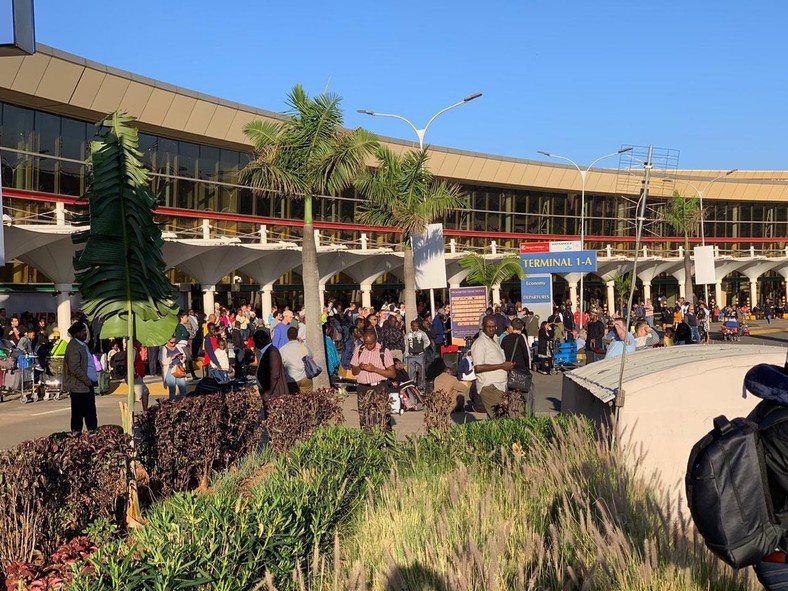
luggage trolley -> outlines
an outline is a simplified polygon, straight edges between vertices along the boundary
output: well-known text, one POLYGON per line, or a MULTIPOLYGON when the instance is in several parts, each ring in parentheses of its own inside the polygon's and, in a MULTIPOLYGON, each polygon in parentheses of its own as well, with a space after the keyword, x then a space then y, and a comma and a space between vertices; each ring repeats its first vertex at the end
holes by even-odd
POLYGON ((37 363, 37 357, 33 355, 20 355, 17 359, 17 368, 16 372, 20 374, 18 380, 19 390, 21 391, 20 402, 23 404, 36 401, 41 399, 35 381, 35 370, 37 363))
POLYGON ((551 374, 555 374, 561 371, 578 367, 577 354, 577 344, 574 342, 555 342, 553 350, 551 374))

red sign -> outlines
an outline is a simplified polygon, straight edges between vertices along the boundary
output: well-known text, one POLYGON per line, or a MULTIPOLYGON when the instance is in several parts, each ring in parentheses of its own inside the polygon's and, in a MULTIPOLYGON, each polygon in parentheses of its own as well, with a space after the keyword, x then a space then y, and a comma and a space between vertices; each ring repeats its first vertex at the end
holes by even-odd
POLYGON ((533 253, 543 253, 550 252, 550 242, 530 242, 526 243, 520 243, 520 254, 533 253))

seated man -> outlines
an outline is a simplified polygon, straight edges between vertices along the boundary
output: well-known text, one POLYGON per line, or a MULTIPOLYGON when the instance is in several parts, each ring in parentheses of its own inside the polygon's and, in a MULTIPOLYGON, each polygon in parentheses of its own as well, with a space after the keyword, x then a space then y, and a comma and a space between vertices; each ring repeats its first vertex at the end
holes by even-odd
POLYGON ((633 335, 627 332, 625 322, 621 319, 616 319, 613 323, 614 338, 607 348, 605 359, 615 358, 621 356, 624 352, 625 346, 627 354, 636 350, 636 344, 633 335))
POLYGON ((443 391, 451 394, 456 397, 456 405, 453 412, 458 412, 463 410, 465 406, 465 398, 470 389, 471 382, 461 381, 455 377, 454 371, 450 367, 446 366, 441 374, 434 379, 433 392, 443 391))

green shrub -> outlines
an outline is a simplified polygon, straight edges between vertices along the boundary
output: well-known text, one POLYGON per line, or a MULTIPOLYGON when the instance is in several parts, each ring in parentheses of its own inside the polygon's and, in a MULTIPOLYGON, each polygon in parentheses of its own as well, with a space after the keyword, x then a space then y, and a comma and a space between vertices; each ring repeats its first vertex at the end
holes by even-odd
POLYGON ((557 432, 580 420, 586 435, 590 440, 594 438, 593 426, 587 421, 560 416, 555 418, 543 417, 524 417, 479 421, 455 426, 446 433, 434 432, 428 436, 409 439, 408 443, 398 449, 402 469, 407 470, 416 465, 428 465, 433 470, 453 468, 457 462, 469 463, 477 459, 487 462, 499 462, 503 457, 502 452, 510 452, 513 444, 521 446, 526 452, 531 447, 553 439, 557 432))
POLYGON ((225 591, 252 589, 267 574, 282 588, 292 588, 292 571, 305 568, 316 548, 323 553, 329 549, 336 533, 365 499, 368 487, 377 488, 389 470, 389 448, 395 444, 393 436, 376 430, 369 432, 333 427, 320 430, 310 439, 276 460, 270 475, 247 491, 235 478, 214 489, 212 494, 180 493, 158 504, 150 511, 148 524, 130 534, 128 541, 112 543, 100 549, 89 559, 94 572, 77 575, 69 588, 81 591, 95 591, 115 589, 181 589, 200 588, 225 591))
POLYGON ((81 532, 92 520, 103 517, 119 525, 123 525, 130 441, 118 426, 102 426, 97 431, 74 435, 62 433, 22 443, 11 449, 0 452, 0 561, 4 567, 12 562, 29 563, 35 554, 42 563, 65 541, 81 532))
POLYGON ((192 489, 207 484, 209 476, 214 472, 226 469, 259 445, 262 431, 260 417, 262 403, 256 391, 250 388, 234 392, 220 392, 162 402, 136 417, 136 431, 139 442, 138 457, 150 476, 152 489, 166 494, 192 489))
POLYGON ((333 425, 341 425, 344 421, 341 399, 335 390, 324 389, 313 392, 309 392, 272 398, 267 404, 267 416, 265 424, 269 437, 269 443, 274 450, 279 453, 286 451, 301 442, 308 440, 319 427, 333 425))

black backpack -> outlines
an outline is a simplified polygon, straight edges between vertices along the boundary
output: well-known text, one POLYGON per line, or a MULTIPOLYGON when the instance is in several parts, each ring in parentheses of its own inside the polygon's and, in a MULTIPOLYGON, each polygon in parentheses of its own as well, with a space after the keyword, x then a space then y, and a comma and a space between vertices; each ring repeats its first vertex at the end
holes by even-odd
POLYGON ((691 515, 699 532, 712 552, 732 567, 739 568, 755 564, 776 549, 787 530, 776 517, 763 443, 769 438, 769 430, 788 421, 788 408, 774 404, 766 413, 760 413, 760 421, 750 420, 759 415, 755 411, 747 418, 735 418, 730 421, 723 415, 714 419, 714 429, 694 446, 690 455, 685 482, 687 498, 691 515))

